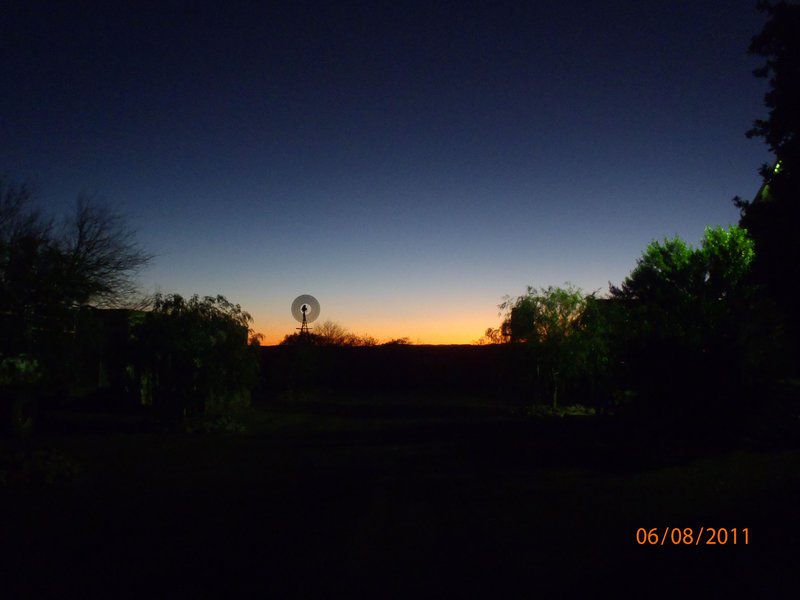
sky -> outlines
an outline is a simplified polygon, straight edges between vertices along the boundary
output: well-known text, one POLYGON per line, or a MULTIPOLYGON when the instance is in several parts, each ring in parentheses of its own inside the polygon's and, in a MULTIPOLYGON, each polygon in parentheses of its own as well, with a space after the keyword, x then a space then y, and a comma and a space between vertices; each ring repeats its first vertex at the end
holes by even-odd
POLYGON ((563 1, 555 2, 381 2, 79 3, 5 2, 0 14, 0 172, 15 181, 33 181, 39 204, 57 215, 69 211, 79 193, 91 194, 124 215, 155 260, 138 276, 144 291, 225 296, 250 312, 267 345, 276 343, 297 326, 289 311, 293 298, 312 293, 322 304, 321 318, 382 339, 405 337, 419 343, 470 343, 499 322, 497 304, 527 288, 572 283, 591 293, 621 282, 650 241, 676 235, 696 244, 707 225, 729 225, 738 219, 732 196, 753 197, 759 186, 758 165, 771 159, 763 143, 744 137, 753 120, 764 116, 765 82, 751 75, 760 62, 745 51, 765 20, 753 1, 563 1))

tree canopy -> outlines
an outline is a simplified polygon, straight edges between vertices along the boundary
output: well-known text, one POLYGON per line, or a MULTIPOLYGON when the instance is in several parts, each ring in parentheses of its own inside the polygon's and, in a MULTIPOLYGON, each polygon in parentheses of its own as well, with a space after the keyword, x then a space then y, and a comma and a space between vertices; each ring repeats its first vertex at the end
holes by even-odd
POLYGON ((764 300, 759 287, 750 277, 755 255, 754 242, 740 226, 707 228, 700 247, 692 247, 677 237, 651 243, 621 286, 611 288, 611 297, 621 304, 623 319, 614 332, 621 363, 626 366, 629 385, 661 411, 674 417, 701 409, 711 412, 718 409, 730 412, 732 402, 776 364, 776 352, 780 347, 780 335, 769 302, 764 300))
POLYGON ((328 320, 315 327, 312 331, 302 336, 299 334, 289 334, 285 336, 281 343, 283 345, 291 345, 299 343, 307 343, 318 346, 373 346, 378 345, 378 340, 370 335, 359 335, 352 332, 343 326, 330 320, 328 320))
POLYGON ((257 384, 258 360, 255 351, 258 344, 258 337, 251 328, 252 317, 237 304, 232 303, 222 296, 200 298, 196 294, 187 300, 177 294, 155 296, 152 309, 146 313, 135 331, 136 364, 149 382, 147 392, 156 409, 167 419, 176 420, 183 416, 228 409, 233 404, 248 405, 250 390, 257 384))
MULTIPOLYGON (((755 257, 752 276, 762 284, 781 310, 790 332, 790 338, 797 339, 800 334, 800 319, 795 308, 797 302, 792 283, 800 277, 800 240, 796 231, 800 216, 800 5, 781 2, 774 4, 763 2, 758 6, 769 17, 761 32, 752 38, 749 48, 750 54, 766 59, 763 65, 753 72, 757 77, 767 79, 769 88, 763 100, 768 112, 766 118, 756 120, 746 135, 762 138, 775 157, 775 163, 761 166, 763 185, 754 200, 733 199, 741 210, 740 224, 750 232, 755 244, 755 257)), ((795 343, 795 350, 800 354, 800 348, 795 343)))
POLYGON ((73 216, 59 225, 33 206, 33 194, 28 186, 10 184, 0 180, 0 309, 3 313, 29 317, 58 315, 66 309, 84 305, 117 306, 130 302, 136 289, 134 278, 136 272, 150 260, 150 256, 139 248, 134 239, 134 233, 120 216, 87 197, 79 198, 73 216))
POLYGON ((596 313, 587 309, 594 306, 596 299, 570 284, 563 287, 551 286, 539 289, 529 286, 524 294, 516 298, 507 298, 499 307, 505 316, 498 332, 490 329, 485 336, 490 339, 502 339, 513 343, 526 345, 533 354, 536 366, 536 372, 534 380, 535 394, 541 398, 550 397, 556 406, 559 393, 567 383, 574 383, 594 371, 593 366, 604 360, 606 348, 604 341, 595 334, 601 330, 594 321, 588 323, 596 313))

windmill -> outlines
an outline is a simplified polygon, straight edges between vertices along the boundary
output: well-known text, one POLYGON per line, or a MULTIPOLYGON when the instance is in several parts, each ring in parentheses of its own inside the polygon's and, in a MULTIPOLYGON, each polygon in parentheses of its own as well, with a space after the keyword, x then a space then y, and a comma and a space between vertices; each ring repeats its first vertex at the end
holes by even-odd
POLYGON ((306 337, 309 333, 309 329, 308 324, 316 320, 320 313, 320 305, 316 298, 307 294, 298 296, 292 303, 291 310, 293 317, 302 325, 298 328, 300 337, 306 337))

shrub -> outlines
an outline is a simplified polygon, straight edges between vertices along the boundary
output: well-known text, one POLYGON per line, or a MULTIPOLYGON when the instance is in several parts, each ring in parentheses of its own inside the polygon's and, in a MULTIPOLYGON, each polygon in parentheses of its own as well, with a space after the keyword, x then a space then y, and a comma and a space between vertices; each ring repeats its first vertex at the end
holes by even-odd
POLYGON ((154 298, 153 307, 135 331, 136 345, 135 362, 142 381, 143 401, 152 405, 160 418, 173 422, 196 415, 223 415, 237 412, 249 405, 251 392, 258 380, 257 338, 250 328, 251 316, 221 296, 200 298, 196 295, 187 300, 176 294, 166 296, 158 295, 154 298))
POLYGON ((58 486, 70 484, 81 473, 81 466, 73 459, 58 451, 52 450, 36 450, 34 451, 21 451, 0 456, 0 489, 5 488, 17 489, 21 488, 47 486, 58 486))
POLYGON ((38 361, 27 355, 21 354, 15 356, 0 358, 0 432, 18 436, 26 436, 30 434, 34 427, 38 411, 38 386, 42 380, 41 368, 38 361))
POLYGON ((596 416, 597 412, 594 408, 581 405, 573 405, 561 407, 555 407, 544 405, 533 405, 527 409, 526 413, 528 417, 537 418, 550 418, 583 417, 596 416))

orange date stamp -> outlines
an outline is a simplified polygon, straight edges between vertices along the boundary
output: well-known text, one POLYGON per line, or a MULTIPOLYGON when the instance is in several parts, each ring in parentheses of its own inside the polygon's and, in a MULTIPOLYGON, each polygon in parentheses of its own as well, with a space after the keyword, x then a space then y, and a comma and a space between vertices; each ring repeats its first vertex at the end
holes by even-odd
POLYGON ((658 527, 654 528, 638 528, 635 535, 636 543, 640 545, 683 545, 690 546, 713 545, 749 545, 749 528, 737 528, 687 527, 683 528, 677 527, 658 527))

